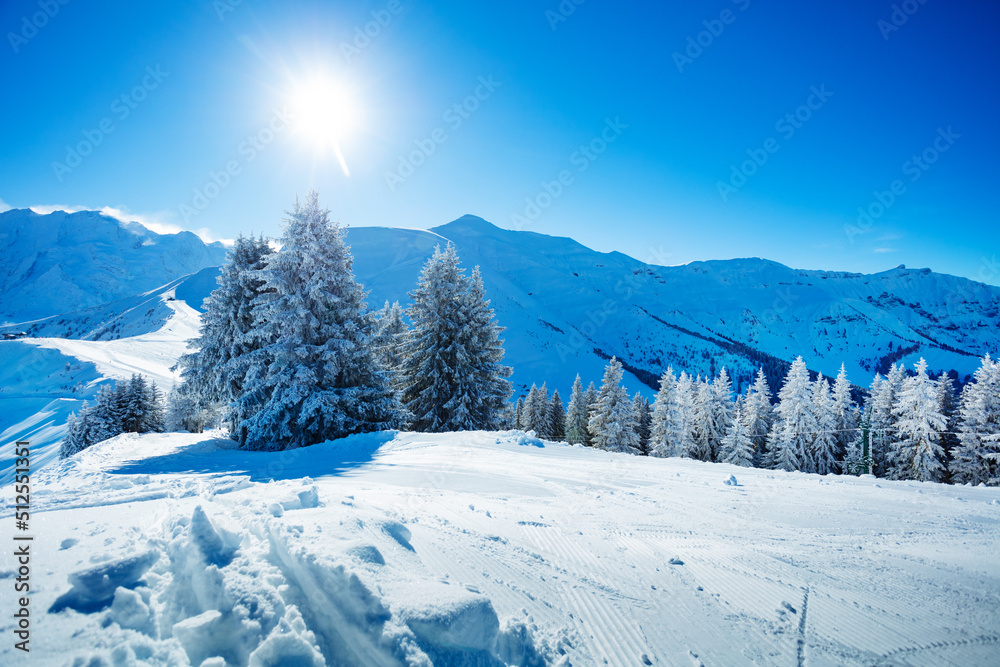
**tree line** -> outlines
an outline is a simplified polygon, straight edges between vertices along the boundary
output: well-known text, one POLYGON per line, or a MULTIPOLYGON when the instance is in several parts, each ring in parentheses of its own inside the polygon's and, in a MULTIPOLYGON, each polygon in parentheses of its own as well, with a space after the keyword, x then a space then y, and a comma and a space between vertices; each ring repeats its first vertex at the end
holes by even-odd
POLYGON ((546 386, 532 386, 526 397, 518 398, 514 420, 519 428, 535 431, 539 436, 619 452, 660 457, 682 457, 754 467, 823 474, 868 472, 884 478, 994 485, 1000 485, 1000 364, 985 356, 972 381, 956 396, 951 378, 944 373, 932 378, 922 357, 909 374, 902 364, 892 365, 887 375, 876 374, 864 405, 855 404, 844 365, 833 382, 820 375, 813 381, 801 356, 791 364, 776 398, 762 369, 746 392, 733 397, 732 384, 724 367, 712 381, 667 369, 660 378, 659 390, 652 405, 639 393, 631 398, 622 384, 623 366, 615 357, 608 362, 599 390, 592 381, 586 391, 578 374, 565 409, 557 391, 549 398, 546 386))

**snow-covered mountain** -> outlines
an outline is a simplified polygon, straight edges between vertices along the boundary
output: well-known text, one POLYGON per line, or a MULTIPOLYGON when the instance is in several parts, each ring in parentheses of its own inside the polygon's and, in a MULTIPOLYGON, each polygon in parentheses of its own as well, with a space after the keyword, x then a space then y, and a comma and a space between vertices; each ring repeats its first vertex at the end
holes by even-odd
MULTIPOLYGON (((713 375, 725 365, 741 390, 757 367, 765 367, 776 390, 790 360, 801 353, 811 370, 834 376, 843 361, 854 384, 865 386, 892 361, 913 362, 925 356, 932 371, 955 369, 961 378, 975 370, 981 355, 1000 351, 1000 289, 962 278, 901 267, 875 275, 796 270, 760 258, 702 262, 673 267, 647 265, 622 254, 596 252, 570 239, 504 230, 472 215, 428 231, 362 226, 348 231, 358 278, 370 291, 369 304, 377 309, 385 299, 406 302, 422 266, 436 245, 454 243, 465 267, 479 265, 499 321, 506 329, 506 362, 513 367, 517 391, 543 381, 567 399, 574 376, 599 383, 607 358, 614 354, 626 365, 625 387, 652 395, 657 376, 669 365, 693 374, 713 375)), ((17 439, 30 438, 49 459, 64 431, 66 416, 94 394, 99 383, 141 371, 168 391, 176 377, 170 368, 197 330, 197 311, 212 289, 225 249, 190 234, 162 235, 91 212, 38 215, 26 210, 0 214, 0 281, 0 317, 12 322, 0 331, 27 331, 26 339, 1 341, 0 455, 17 439)), ((0 469, 0 484, 9 475, 0 469)))
POLYGON ((500 322, 505 326, 509 362, 514 366, 516 383, 546 382, 565 393, 577 371, 587 380, 599 380, 605 357, 616 354, 636 378, 651 385, 667 365, 696 374, 714 374, 725 365, 739 388, 745 388, 754 370, 763 364, 776 388, 788 361, 801 353, 812 370, 833 376, 844 362, 854 383, 867 386, 873 375, 895 361, 910 362, 925 356, 932 370, 956 370, 961 377, 974 371, 982 354, 1000 351, 1000 289, 962 278, 901 267, 874 275, 798 270, 757 258, 699 262, 674 267, 650 266, 620 253, 598 253, 568 238, 504 230, 472 215, 427 231, 354 227, 348 234, 359 278, 371 291, 371 302, 377 306, 385 299, 405 301, 422 264, 436 245, 453 241, 465 266, 479 265, 500 322))
POLYGON ((132 296, 156 288, 180 277, 223 262, 226 250, 221 243, 206 244, 193 233, 156 234, 138 223, 126 223, 94 211, 70 213, 59 211, 43 215, 27 209, 13 209, 0 214, 0 322, 22 322, 101 305, 119 298, 132 296))

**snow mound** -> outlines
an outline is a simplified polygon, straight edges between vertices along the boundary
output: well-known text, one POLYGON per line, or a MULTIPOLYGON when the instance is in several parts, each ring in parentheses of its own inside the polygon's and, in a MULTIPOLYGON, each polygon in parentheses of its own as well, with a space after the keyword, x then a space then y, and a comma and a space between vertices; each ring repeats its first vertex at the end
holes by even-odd
POLYGON ((111 603, 119 587, 129 588, 135 586, 160 557, 159 551, 152 549, 141 554, 123 558, 70 574, 68 578, 72 588, 57 600, 49 610, 50 614, 66 609, 74 609, 78 611, 92 611, 103 608, 111 603))

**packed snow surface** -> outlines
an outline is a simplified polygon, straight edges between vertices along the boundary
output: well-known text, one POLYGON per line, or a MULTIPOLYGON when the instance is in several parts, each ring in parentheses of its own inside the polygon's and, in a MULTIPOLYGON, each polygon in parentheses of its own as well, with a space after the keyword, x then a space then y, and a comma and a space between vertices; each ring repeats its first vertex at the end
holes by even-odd
MULTIPOLYGON (((677 459, 650 459, 546 442, 520 432, 440 434, 393 433, 364 435, 279 454, 238 452, 220 433, 122 435, 39 472, 33 486, 32 635, 30 656, 12 649, 13 595, 0 596, 1 665, 594 665, 995 665, 1000 643, 1000 489, 766 471, 677 459)), ((10 545, 5 541, 0 586, 12 585, 10 545)))

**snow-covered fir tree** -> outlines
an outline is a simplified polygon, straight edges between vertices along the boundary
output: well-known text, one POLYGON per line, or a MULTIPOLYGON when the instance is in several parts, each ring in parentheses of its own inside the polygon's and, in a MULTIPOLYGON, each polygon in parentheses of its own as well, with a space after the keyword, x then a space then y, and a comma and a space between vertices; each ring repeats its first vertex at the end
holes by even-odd
POLYGON ((959 444, 954 450, 951 467, 952 479, 956 483, 976 485, 1000 486, 1000 362, 993 360, 986 354, 974 375, 974 381, 966 385, 961 395, 957 416, 959 444))
POLYGON ((696 458, 695 454, 697 449, 696 434, 695 409, 697 387, 694 379, 684 371, 679 374, 676 390, 677 416, 674 433, 668 432, 668 442, 675 442, 677 455, 689 458, 696 458))
POLYGON ((752 440, 740 405, 735 408, 730 425, 720 450, 720 458, 721 462, 727 463, 744 467, 752 467, 754 462, 754 449, 752 440))
POLYGON ((375 321, 371 341, 372 349, 377 359, 390 378, 390 382, 395 388, 400 385, 400 375, 403 364, 402 348, 405 341, 407 326, 403 319, 403 311, 398 302, 390 303, 386 301, 384 307, 375 313, 375 321))
POLYGON ((650 452, 649 446, 651 419, 649 402, 638 391, 633 398, 633 407, 635 428, 638 441, 639 453, 647 456, 650 452))
POLYGON ((893 445, 893 461, 892 478, 925 481, 942 481, 944 474, 944 451, 941 445, 941 434, 946 428, 946 420, 940 409, 935 384, 928 376, 926 362, 922 357, 915 366, 916 374, 905 379, 897 396, 893 412, 896 419, 897 435, 893 445))
POLYGON ((633 407, 626 390, 622 385, 623 371, 621 363, 613 356, 606 368, 595 406, 589 420, 589 428, 594 438, 594 446, 604 450, 636 454, 639 450, 639 444, 635 429, 633 407))
POLYGON ((668 367, 661 377, 659 390, 654 401, 650 427, 650 455, 660 457, 678 456, 680 452, 680 443, 677 424, 678 418, 677 381, 674 375, 673 369, 668 367))
POLYGON ((810 443, 817 429, 817 425, 812 406, 811 384, 808 370, 803 359, 800 355, 791 365, 778 395, 780 401, 775 409, 776 419, 768 440, 768 444, 774 469, 790 471, 800 470, 805 460, 810 443))
POLYGON ((718 453, 723 440, 732 421, 733 408, 732 391, 732 383, 724 366, 712 384, 709 407, 709 430, 707 439, 710 451, 711 460, 719 460, 718 453))
POLYGON ((773 409, 771 403, 772 393, 762 367, 759 369, 754 382, 748 389, 743 405, 743 419, 753 444, 755 465, 759 467, 770 467, 767 458, 767 438, 772 426, 773 418, 773 409))
POLYGON ((273 250, 264 238, 245 237, 241 235, 230 250, 217 280, 218 286, 205 302, 198 336, 187 344, 193 351, 182 356, 178 363, 184 382, 175 388, 172 403, 175 407, 184 405, 197 412, 212 414, 223 408, 232 433, 237 437, 238 425, 260 405, 237 404, 238 397, 244 396, 244 384, 252 353, 269 342, 261 337, 255 325, 254 304, 265 287, 260 271, 273 250))
POLYGON ((697 378, 693 383, 691 392, 690 419, 688 427, 690 431, 690 438, 685 439, 686 449, 681 450, 683 456, 703 461, 711 461, 713 456, 712 447, 712 439, 715 432, 712 413, 713 409, 712 388, 706 379, 697 378))
POLYGON ((958 428, 958 406, 954 390, 954 385, 951 377, 946 372, 941 372, 935 382, 935 387, 939 410, 945 419, 946 425, 945 431, 941 435, 941 445, 944 451, 943 461, 946 465, 946 476, 950 473, 946 463, 952 459, 952 453, 959 443, 957 434, 958 428))
POLYGON ((816 423, 816 433, 809 444, 807 460, 810 467, 806 472, 814 472, 822 475, 831 474, 837 472, 843 459, 843 453, 840 449, 836 431, 836 418, 834 412, 829 383, 821 373, 813 384, 812 399, 812 408, 816 423))
POLYGON ((518 429, 526 430, 526 424, 524 420, 524 406, 525 402, 523 396, 519 396, 516 402, 515 406, 513 422, 513 428, 518 429))
POLYGON ((513 392, 513 387, 509 379, 514 369, 501 363, 505 355, 501 334, 505 330, 496 320, 494 311, 486 294, 479 266, 475 266, 467 283, 466 289, 461 296, 461 303, 467 324, 466 328, 467 338, 463 342, 468 360, 465 370, 467 380, 472 387, 473 399, 472 420, 468 427, 475 429, 496 430, 504 427, 506 406, 513 392))
POLYGON ((553 426, 551 422, 551 401, 548 395, 547 387, 544 382, 541 388, 533 384, 526 400, 522 414, 524 430, 534 431, 539 438, 551 438, 553 426))
POLYGON ((113 384, 104 384, 98 391, 93 404, 85 403, 78 413, 71 415, 67 423, 67 432, 60 447, 60 455, 64 457, 72 455, 97 443, 127 432, 137 433, 160 432, 164 430, 164 409, 162 395, 154 385, 140 375, 134 374, 129 381, 118 381, 113 384))
POLYGON ((832 403, 833 427, 836 444, 837 456, 841 462, 847 460, 849 450, 853 452, 853 448, 859 439, 860 433, 858 429, 859 413, 851 394, 851 387, 844 364, 842 364, 834 383, 832 391, 832 403))
POLYGON ((899 436, 894 411, 898 394, 901 389, 905 375, 903 363, 891 367, 889 372, 884 379, 877 373, 870 388, 870 444, 873 472, 876 476, 883 477, 889 476, 895 465, 892 457, 895 450, 894 441, 899 436))
POLYGON ((286 221, 281 251, 267 256, 260 276, 264 282, 254 303, 254 340, 263 346, 252 354, 240 403, 243 413, 240 442, 247 449, 276 450, 306 446, 355 433, 400 428, 405 421, 398 400, 372 351, 370 340, 370 315, 366 312, 365 293, 352 274, 353 259, 344 241, 344 229, 329 220, 329 211, 320 207, 317 193, 310 192, 303 205, 297 200, 286 221))
POLYGON ((566 415, 562 400, 558 390, 554 389, 550 403, 550 412, 549 421, 551 430, 550 434, 550 438, 556 441, 563 441, 566 436, 565 427, 566 415))
POLYGON ((587 401, 580 376, 577 374, 572 387, 570 400, 565 420, 565 433, 567 442, 574 444, 580 444, 589 445, 590 436, 587 426, 588 421, 587 406, 587 401))
POLYGON ((413 325, 405 345, 402 375, 404 404, 411 415, 411 429, 428 432, 486 429, 496 428, 501 421, 505 404, 512 392, 509 376, 512 369, 500 364, 503 354, 502 342, 499 337, 502 329, 495 321, 477 268, 470 279, 464 278, 454 246, 449 244, 443 252, 439 247, 424 266, 416 290, 409 294, 414 304, 406 311, 413 325))
POLYGON ((589 424, 590 416, 592 415, 597 403, 598 397, 598 391, 593 380, 588 385, 585 395, 585 400, 587 408, 586 410, 588 427, 587 426, 588 436, 586 443, 589 446, 594 446, 594 439, 595 435, 590 429, 589 424))

